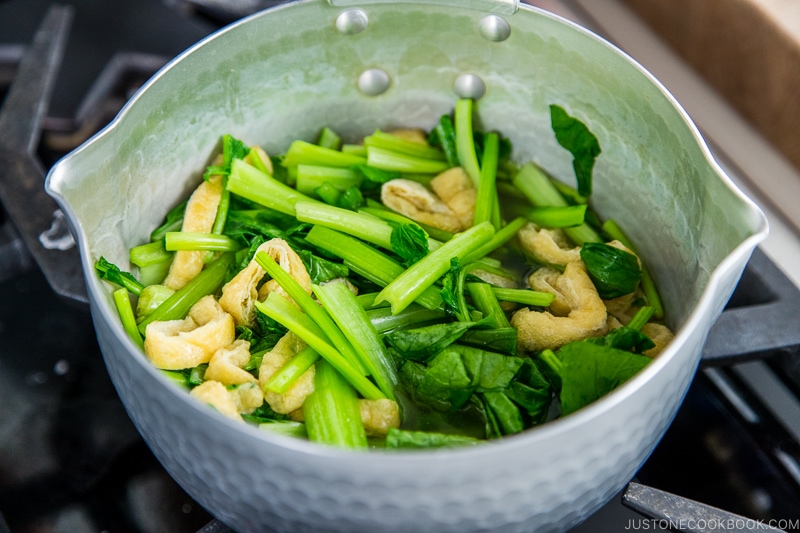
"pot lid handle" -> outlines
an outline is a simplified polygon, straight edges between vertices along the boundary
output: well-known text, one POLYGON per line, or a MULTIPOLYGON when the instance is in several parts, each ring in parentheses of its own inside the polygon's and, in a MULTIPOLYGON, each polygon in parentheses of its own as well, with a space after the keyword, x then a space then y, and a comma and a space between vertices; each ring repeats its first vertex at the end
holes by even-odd
MULTIPOLYGON (((520 0, 404 0, 404 3, 417 4, 429 4, 448 5, 461 8, 473 9, 500 15, 512 15, 518 10, 519 6, 520 0)), ((377 4, 398 3, 397 0, 327 0, 331 5, 337 7, 346 7, 361 6, 371 4, 377 4)))

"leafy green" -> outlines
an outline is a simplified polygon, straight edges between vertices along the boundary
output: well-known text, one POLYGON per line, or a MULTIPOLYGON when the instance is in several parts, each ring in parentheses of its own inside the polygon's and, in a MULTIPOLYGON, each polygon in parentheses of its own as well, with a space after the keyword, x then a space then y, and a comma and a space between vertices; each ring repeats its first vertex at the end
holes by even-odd
POLYGON ((601 152, 598 140, 583 122, 571 116, 561 107, 557 105, 550 105, 551 124, 557 140, 561 146, 568 150, 573 156, 573 166, 577 180, 578 192, 581 196, 588 197, 592 191, 592 173, 596 158, 601 152))
POLYGON ((516 352, 518 333, 516 328, 509 326, 510 327, 479 328, 475 328, 468 331, 459 339, 460 343, 490 351, 502 353, 513 356, 516 352))
POLYGON ((460 338, 468 330, 475 324, 470 322, 453 322, 449 323, 439 323, 423 327, 397 330, 385 335, 386 342, 398 352, 403 358, 424 362, 428 361, 460 338))
POLYGON ((453 167, 461 165, 458 156, 455 131, 452 117, 447 114, 441 116, 439 121, 436 126, 432 129, 428 137, 429 144, 440 147, 444 153, 447 161, 453 167))
POLYGON ((231 165, 234 159, 244 159, 251 149, 246 146, 244 142, 235 138, 229 134, 224 134, 222 142, 222 148, 223 160, 221 165, 212 165, 208 166, 203 176, 203 180, 208 180, 211 176, 216 175, 228 176, 231 171, 231 165))
POLYGON ((317 284, 323 283, 338 278, 344 278, 348 277, 350 272, 348 267, 341 263, 334 262, 318 256, 307 250, 297 250, 297 252, 303 262, 306 269, 311 279, 312 283, 317 284))
POLYGON ((162 240, 167 231, 176 231, 181 229, 183 218, 188 199, 181 202, 170 210, 167 214, 163 224, 151 232, 150 241, 154 242, 162 240))
POLYGON ((574 412, 604 396, 632 377, 651 362, 649 357, 586 341, 578 341, 566 345, 559 349, 558 354, 562 364, 560 371, 561 385, 560 396, 563 415, 574 412))
POLYGON ((405 224, 397 224, 393 225, 390 239, 392 250, 403 259, 406 266, 408 266, 415 263, 427 255, 429 251, 428 236, 426 232, 417 224, 411 223, 405 224))
POLYGON ((596 287, 601 298, 606 299, 615 298, 633 292, 637 287, 642 277, 642 272, 637 259, 633 254, 604 243, 587 243, 581 248, 580 255, 586 266, 590 277, 596 287))
POLYGON ((138 295, 143 291, 144 285, 137 280, 133 275, 128 272, 123 271, 118 267, 101 256, 95 263, 95 269, 100 279, 107 281, 125 288, 133 294, 138 295))

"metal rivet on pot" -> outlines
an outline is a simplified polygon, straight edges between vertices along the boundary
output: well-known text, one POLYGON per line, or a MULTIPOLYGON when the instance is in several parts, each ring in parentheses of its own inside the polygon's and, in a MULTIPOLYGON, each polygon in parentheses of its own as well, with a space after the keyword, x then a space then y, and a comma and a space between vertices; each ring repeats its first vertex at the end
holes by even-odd
POLYGON ((387 90, 391 83, 391 79, 387 73, 380 69, 370 69, 365 71, 359 76, 358 83, 358 89, 364 94, 370 96, 376 96, 381 94, 387 90))
POLYGON ((457 95, 461 98, 469 98, 477 100, 483 96, 486 88, 484 83, 481 78, 473 74, 462 74, 455 80, 454 89, 457 95))
POLYGON ((347 9, 339 14, 336 20, 336 27, 339 32, 343 34, 350 35, 358 33, 364 30, 367 26, 369 21, 367 13, 361 9, 347 9))
POLYGON ((509 37, 511 30, 509 23, 502 17, 493 14, 483 17, 479 23, 479 30, 481 35, 487 40, 496 42, 503 41, 509 37))

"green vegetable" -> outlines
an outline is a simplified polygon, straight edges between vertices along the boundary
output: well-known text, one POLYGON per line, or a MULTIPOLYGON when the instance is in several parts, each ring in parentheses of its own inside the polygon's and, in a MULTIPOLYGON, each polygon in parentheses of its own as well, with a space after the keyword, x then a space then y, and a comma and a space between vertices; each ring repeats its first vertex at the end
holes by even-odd
POLYGON ((452 119, 450 115, 445 114, 441 116, 439 121, 435 127, 431 132, 429 136, 429 143, 433 146, 437 146, 441 148, 449 165, 452 167, 460 166, 460 161, 458 157, 458 150, 456 140, 456 135, 452 119))
MULTIPOLYGON (((314 226, 306 237, 307 241, 317 247, 341 258, 351 270, 382 287, 386 286, 403 273, 404 269, 399 263, 363 242, 355 238, 322 226, 314 226)), ((418 303, 429 309, 439 309, 442 305, 442 298, 438 291, 432 287, 423 291, 416 299, 418 303)))
POLYGON ((363 141, 368 153, 376 148, 409 156, 414 158, 429 159, 437 161, 441 161, 445 160, 445 155, 441 150, 395 135, 377 130, 371 135, 364 137, 363 141))
POLYGON ((319 202, 283 183, 239 159, 232 162, 231 172, 228 177, 227 188, 230 192, 252 201, 258 204, 292 216, 295 216, 295 204, 301 201, 306 202, 319 202))
POLYGON ((428 236, 426 232, 418 225, 414 223, 394 225, 391 233, 390 240, 391 249, 401 257, 407 266, 415 263, 427 255, 429 251, 428 236))
POLYGON ((291 144, 282 161, 282 166, 289 167, 304 164, 347 168, 350 166, 367 163, 363 157, 316 145, 300 140, 296 140, 291 144))
MULTIPOLYGON (((565 207, 569 204, 561 195, 558 190, 540 168, 532 164, 525 164, 513 178, 513 183, 535 207, 565 207)), ((564 228, 565 232, 575 244, 581 245, 586 242, 601 242, 602 240, 595 230, 585 223, 579 226, 564 228)))
POLYGON ((241 245, 235 240, 225 235, 210 233, 182 232, 167 232, 165 236, 165 248, 167 251, 190 250, 202 250, 213 251, 234 252, 240 249, 241 245))
MULTIPOLYGON (((641 283, 644 294, 648 304, 654 308, 654 317, 659 319, 664 317, 664 311, 662 302, 653 278, 648 269, 642 265, 642 276, 641 283)), ((627 236, 613 219, 608 219, 602 226, 604 231, 613 239, 618 240, 629 249, 638 254, 633 244, 627 236)))
POLYGON ((163 321, 184 318, 192 306, 204 296, 215 293, 224 283, 227 271, 233 259, 232 254, 226 253, 210 263, 193 279, 167 299, 139 323, 138 328, 141 333, 145 333, 147 325, 154 321, 163 321))
POLYGON ((634 255, 615 247, 601 243, 585 243, 580 252, 581 258, 586 265, 588 273, 602 299, 612 299, 633 292, 637 287, 642 276, 642 272, 637 259, 634 255))
POLYGON ((326 361, 321 360, 316 363, 315 384, 315 391, 307 397, 303 405, 303 413, 309 440, 320 443, 339 447, 356 449, 365 448, 367 444, 366 435, 362 421, 355 389, 326 361))
POLYGON ((141 348, 143 348, 143 342, 142 337, 138 330, 128 291, 125 287, 115 290, 113 294, 116 307, 120 316, 123 327, 130 338, 141 348))
POLYGON ((267 298, 264 302, 256 302, 256 307, 264 314, 282 324, 310 346, 339 371, 343 377, 348 380, 363 397, 371 399, 379 399, 384 397, 383 393, 354 366, 354 362, 344 357, 331 343, 322 329, 314 321, 283 297, 273 292, 267 298))
MULTIPOLYGON (((498 199, 495 183, 497 168, 499 145, 499 138, 496 133, 492 132, 486 136, 477 195, 475 207, 474 224, 478 224, 485 221, 491 221, 497 229, 500 225, 494 222, 495 209, 498 199)), ((497 213, 499 217, 499 205, 497 213)))
POLYGON ((170 210, 166 215, 164 223, 153 231, 150 236, 150 241, 153 242, 162 240, 166 232, 171 231, 177 231, 181 229, 184 214, 188 199, 181 202, 170 210))
POLYGON ((564 206, 556 206, 534 207, 527 214, 528 219, 541 227, 550 228, 567 228, 580 226, 584 223, 586 215, 587 205, 564 206))
POLYGON ((447 347, 456 341, 475 324, 470 322, 454 322, 450 323, 439 323, 417 328, 397 330, 385 336, 386 342, 399 353, 402 357, 424 363, 429 361, 447 347))
POLYGON ((167 251, 165 247, 163 236, 160 240, 137 246, 130 249, 129 254, 129 258, 131 263, 141 268, 165 262, 166 261, 171 261, 173 254, 167 251))
POLYGON ((140 294, 137 302, 136 311, 136 315, 139 320, 143 319, 158 308, 164 301, 175 293, 174 290, 163 285, 152 284, 144 288, 140 294))
POLYGON ((312 366, 319 360, 319 355, 312 347, 306 347, 288 361, 276 372, 267 381, 264 385, 264 390, 280 394, 284 393, 312 366))
POLYGON ((551 105, 550 108, 552 128, 560 145, 569 151, 573 156, 573 166, 577 180, 579 194, 585 197, 590 196, 592 191, 592 174, 595 161, 601 150, 596 136, 579 120, 567 114, 564 109, 556 105, 551 105))
POLYGON ((562 364, 559 374, 561 381, 561 389, 560 396, 563 415, 570 414, 604 396, 632 377, 648 365, 651 359, 648 357, 585 341, 580 341, 568 344, 559 349, 558 354, 562 364))
POLYGON ((136 295, 140 295, 145 286, 137 280, 133 275, 128 272, 122 271, 118 267, 101 256, 95 263, 95 269, 101 279, 123 287, 128 291, 136 295))
POLYGON ((380 292, 376 299, 376 303, 386 300, 391 303, 393 312, 398 312, 402 310, 419 296, 449 269, 451 257, 462 257, 490 240, 494 233, 494 227, 488 222, 484 222, 456 235, 452 239, 417 262, 396 278, 380 292))
POLYGON ((354 295, 344 283, 330 283, 325 285, 316 285, 312 287, 314 293, 347 339, 352 344, 362 363, 386 397, 390 399, 395 399, 394 391, 398 380, 394 361, 390 357, 378 333, 354 295))
POLYGON ((341 139, 339 135, 330 128, 326 126, 322 128, 317 144, 322 147, 331 149, 335 150, 339 150, 341 146, 341 139))
POLYGON ((454 123, 456 135, 456 141, 458 157, 462 166, 475 185, 478 186, 480 182, 481 173, 477 155, 473 138, 473 102, 471 99, 460 99, 456 102, 454 118, 454 123))

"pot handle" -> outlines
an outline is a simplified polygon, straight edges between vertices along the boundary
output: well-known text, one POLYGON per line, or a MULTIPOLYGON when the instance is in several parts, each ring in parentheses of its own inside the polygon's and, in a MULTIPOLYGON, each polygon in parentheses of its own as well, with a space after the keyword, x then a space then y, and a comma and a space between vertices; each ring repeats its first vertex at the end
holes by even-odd
MULTIPOLYGON (((430 4, 447 5, 455 7, 471 9, 502 15, 512 15, 518 10, 519 6, 520 0, 405 0, 405 3, 418 4, 430 4)), ((331 5, 335 7, 350 7, 374 4, 379 4, 396 3, 396 0, 328 0, 331 5)))
POLYGON ((702 366, 715 366, 728 365, 768 357, 782 350, 795 349, 800 345, 800 332, 797 327, 797 317, 800 312, 800 290, 770 259, 760 248, 756 247, 733 294, 726 307, 712 327, 703 350, 701 362, 702 366))
POLYGON ((36 154, 40 131, 40 125, 46 111, 55 82, 59 64, 65 48, 73 11, 72 6, 50 6, 33 42, 20 62, 18 71, 0 112, 0 184, 0 200, 23 243, 56 293, 70 303, 76 303, 79 308, 88 308, 88 299, 78 252, 62 213, 55 202, 44 190, 45 171, 36 154))

